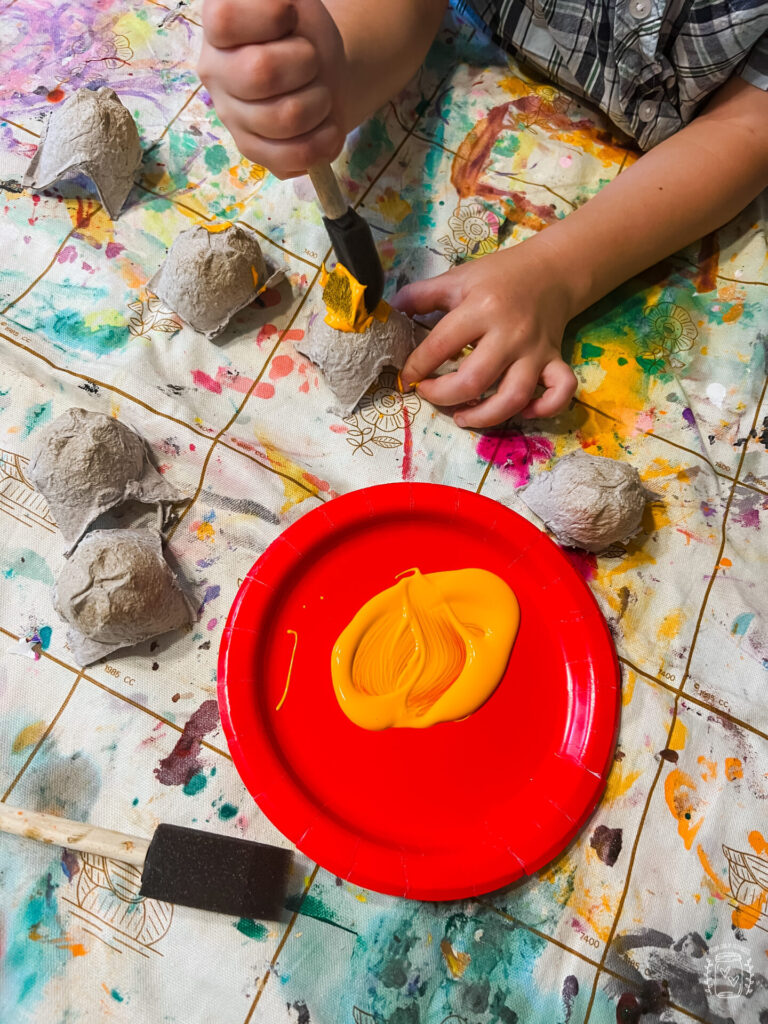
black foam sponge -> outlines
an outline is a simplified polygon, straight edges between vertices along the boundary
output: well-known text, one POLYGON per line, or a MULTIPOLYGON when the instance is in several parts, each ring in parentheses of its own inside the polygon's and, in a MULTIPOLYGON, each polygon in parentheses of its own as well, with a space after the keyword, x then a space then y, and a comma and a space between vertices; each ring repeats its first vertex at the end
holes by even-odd
POLYGON ((286 849, 168 824, 160 824, 155 832, 148 850, 142 874, 141 894, 155 899, 235 916, 277 920, 283 907, 292 852, 286 849))
POLYGON ((328 233, 337 259, 355 278, 365 289, 363 296, 365 308, 371 314, 383 297, 384 281, 383 269, 370 227, 364 218, 349 206, 345 213, 337 219, 322 218, 328 233))

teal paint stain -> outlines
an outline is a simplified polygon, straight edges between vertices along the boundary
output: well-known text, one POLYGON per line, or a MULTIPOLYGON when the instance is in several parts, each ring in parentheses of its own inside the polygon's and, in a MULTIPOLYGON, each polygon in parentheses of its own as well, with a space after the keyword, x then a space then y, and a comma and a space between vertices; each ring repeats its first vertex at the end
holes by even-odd
POLYGON ((204 157, 206 166, 212 173, 218 173, 229 165, 229 156, 225 148, 220 143, 206 148, 204 157))
POLYGON ((386 152, 390 152, 394 147, 387 130, 386 124, 377 117, 372 117, 361 126, 349 163, 349 176, 354 180, 364 180, 366 170, 370 167, 386 152))
POLYGON ((207 778, 203 773, 199 772, 191 777, 188 782, 184 785, 183 790, 184 794, 190 796, 196 795, 204 789, 207 784, 207 778))
POLYGON ((66 947, 58 945, 56 940, 65 935, 66 931, 59 916, 56 894, 58 883, 53 882, 52 871, 38 880, 12 920, 8 914, 6 935, 9 941, 4 958, 3 984, 0 988, 0 1020, 9 1020, 35 1013, 31 1007, 41 995, 46 984, 63 969, 72 954, 66 947))
POLYGON ((38 427, 50 421, 51 417, 52 401, 30 407, 26 412, 24 419, 24 429, 23 436, 27 437, 38 427))
POLYGON ((137 797, 135 797, 132 802, 132 803, 133 806, 137 806, 139 802, 139 798, 137 797))
POLYGON ((54 577, 45 560, 32 549, 20 548, 6 552, 2 564, 2 568, 5 578, 10 579, 19 576, 51 586, 54 584, 54 577))
POLYGON ((285 905, 288 910, 299 912, 302 916, 311 917, 356 935, 353 929, 348 928, 339 922, 338 915, 317 896, 308 893, 302 898, 301 894, 290 895, 286 898, 285 905))
POLYGON ((259 941, 265 940, 268 934, 268 930, 262 923, 246 918, 241 918, 236 922, 235 927, 238 931, 249 938, 259 941))
POLYGON ((754 618, 754 613, 742 613, 735 618, 731 627, 731 634, 740 637, 745 635, 750 625, 754 618))
POLYGON ((49 626, 44 626, 37 629, 37 633, 40 638, 42 650, 46 650, 49 648, 52 635, 52 628, 49 626))
POLYGON ((228 803, 225 803, 219 808, 218 813, 219 818, 223 820, 229 820, 237 814, 238 808, 228 803))
POLYGON ((120 994, 118 990, 112 989, 110 993, 111 997, 116 1001, 121 1003, 124 1001, 124 997, 120 994))

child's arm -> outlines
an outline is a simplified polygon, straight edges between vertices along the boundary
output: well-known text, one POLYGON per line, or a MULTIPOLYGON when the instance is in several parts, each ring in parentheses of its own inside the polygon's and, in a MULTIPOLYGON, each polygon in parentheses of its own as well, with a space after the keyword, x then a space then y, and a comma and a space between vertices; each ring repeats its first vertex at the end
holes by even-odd
POLYGON ((481 402, 456 412, 456 423, 479 428, 496 424, 519 412, 528 417, 553 415, 566 406, 576 388, 575 376, 559 355, 563 331, 569 320, 625 280, 730 220, 768 184, 768 94, 738 78, 722 87, 697 119, 642 157, 582 207, 522 244, 453 269, 438 277, 404 287, 394 301, 406 312, 423 314, 437 309, 450 310, 408 360, 401 376, 405 386, 420 380, 419 393, 435 405, 454 406, 474 401, 499 379, 498 392, 481 402), (477 344, 456 372, 431 380, 425 380, 444 360, 457 355, 466 344, 477 344), (541 397, 532 400, 537 381, 547 389, 541 397))
POLYGON ((197 69, 213 100, 219 117, 227 125, 243 155, 283 178, 304 172, 311 164, 336 158, 348 131, 399 91, 421 64, 440 23, 448 0, 329 0, 324 4, 319 0, 206 0, 203 13, 204 39, 197 69))

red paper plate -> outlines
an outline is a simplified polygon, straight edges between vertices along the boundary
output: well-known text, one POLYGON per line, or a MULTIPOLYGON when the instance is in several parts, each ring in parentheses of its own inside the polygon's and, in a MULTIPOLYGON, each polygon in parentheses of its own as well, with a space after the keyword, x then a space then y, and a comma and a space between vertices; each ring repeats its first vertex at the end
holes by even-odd
POLYGON ((220 648, 218 694, 222 720, 237 771, 264 813, 303 853, 340 877, 382 893, 429 900, 456 899, 492 891, 541 868, 563 850, 595 808, 607 779, 618 729, 620 673, 610 633, 590 591, 557 546, 533 525, 493 500, 448 486, 404 483, 379 486, 349 493, 313 510, 289 528, 267 549, 243 582, 230 613, 220 648), (507 581, 520 600, 521 622, 506 674, 489 700, 467 719, 420 729, 362 730, 347 719, 337 702, 330 678, 331 651, 339 634, 366 600, 394 583, 397 574, 414 567, 425 573, 473 567, 491 570, 507 581))

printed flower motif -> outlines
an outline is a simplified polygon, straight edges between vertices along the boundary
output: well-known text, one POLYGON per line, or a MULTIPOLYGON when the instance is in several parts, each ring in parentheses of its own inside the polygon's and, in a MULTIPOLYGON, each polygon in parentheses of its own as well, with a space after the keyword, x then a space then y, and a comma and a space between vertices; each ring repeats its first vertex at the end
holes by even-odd
POLYGON ((454 252, 463 256, 479 256, 495 251, 498 247, 499 220, 495 213, 475 203, 462 208, 448 220, 451 236, 440 240, 445 243, 449 253, 454 252))
POLYGON ((407 415, 409 424, 421 408, 421 400, 415 392, 401 394, 397 388, 397 375, 389 371, 385 371, 380 376, 377 382, 361 399, 359 410, 363 420, 386 433, 391 433, 405 428, 407 415))
POLYGON ((672 303, 663 302, 651 307, 647 307, 644 311, 644 315, 650 326, 653 337, 656 343, 653 349, 660 348, 670 353, 690 350, 698 334, 697 329, 687 311, 681 307, 672 303))

